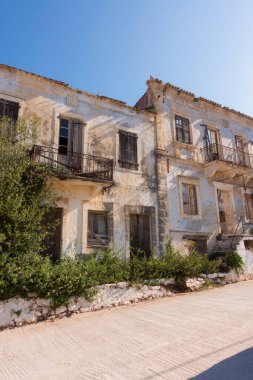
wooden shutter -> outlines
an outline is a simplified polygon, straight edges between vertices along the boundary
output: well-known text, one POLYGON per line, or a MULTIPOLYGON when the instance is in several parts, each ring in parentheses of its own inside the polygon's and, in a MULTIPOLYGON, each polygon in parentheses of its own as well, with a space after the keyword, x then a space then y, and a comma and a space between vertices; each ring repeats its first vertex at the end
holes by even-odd
POLYGON ((189 215, 191 214, 190 200, 188 188, 188 184, 182 183, 182 193, 183 209, 183 213, 189 215))
POLYGON ((137 169, 138 169, 137 147, 137 136, 136 134, 120 130, 119 133, 119 162, 122 167, 137 169))
POLYGON ((123 131, 119 131, 119 159, 122 161, 127 162, 128 160, 128 133, 123 131))
POLYGON ((148 215, 136 214, 131 214, 130 217, 130 246, 135 249, 137 249, 144 252, 146 257, 150 256, 150 216, 148 215))
POLYGON ((129 162, 134 163, 132 164, 136 164, 138 163, 137 158, 137 136, 131 135, 129 133, 128 139, 129 157, 129 162))
POLYGON ((191 213, 192 215, 196 215, 198 214, 197 197, 196 190, 196 186, 194 185, 189 185, 189 196, 191 209, 191 213))
POLYGON ((83 130, 84 124, 77 120, 74 120, 72 124, 72 152, 75 153, 82 153, 82 144, 83 130))

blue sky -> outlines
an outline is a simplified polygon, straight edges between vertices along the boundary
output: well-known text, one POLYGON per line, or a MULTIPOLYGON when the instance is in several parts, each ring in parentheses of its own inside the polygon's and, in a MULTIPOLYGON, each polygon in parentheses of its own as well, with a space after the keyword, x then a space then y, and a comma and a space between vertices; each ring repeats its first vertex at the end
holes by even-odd
POLYGON ((199 96, 203 96, 253 116, 253 0, 11 0, 0 0, 1 21, 0 25, 1 37, 0 62, 66 82, 74 87, 125 101, 132 106, 146 90, 146 81, 150 75, 174 84, 192 92, 199 96))

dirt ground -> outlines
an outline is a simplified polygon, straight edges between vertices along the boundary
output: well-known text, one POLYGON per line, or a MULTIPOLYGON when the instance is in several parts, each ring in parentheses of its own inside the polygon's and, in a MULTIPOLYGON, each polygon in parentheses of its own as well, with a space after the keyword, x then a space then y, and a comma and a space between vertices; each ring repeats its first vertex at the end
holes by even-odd
POLYGON ((253 380, 253 281, 248 281, 196 293, 187 294, 139 304, 91 313, 77 315, 52 322, 45 322, 11 330, 6 330, 0 333, 0 380, 53 379, 57 380, 68 379, 136 379, 149 380, 153 379, 180 380, 188 379, 233 380, 253 380))

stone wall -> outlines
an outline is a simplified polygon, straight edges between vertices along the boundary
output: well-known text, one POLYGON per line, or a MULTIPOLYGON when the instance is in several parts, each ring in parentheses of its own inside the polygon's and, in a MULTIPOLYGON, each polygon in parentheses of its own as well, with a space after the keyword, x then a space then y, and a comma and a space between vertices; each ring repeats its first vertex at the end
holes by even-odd
MULTIPOLYGON (((174 283, 174 279, 161 280, 155 280, 148 282, 157 285, 151 285, 145 284, 138 286, 131 286, 127 283, 123 282, 115 284, 108 284, 97 287, 98 292, 93 301, 87 301, 86 299, 73 297, 69 302, 67 306, 63 306, 55 309, 51 307, 50 300, 40 299, 35 294, 31 294, 26 300, 18 297, 12 298, 6 301, 0 302, 0 330, 16 327, 45 320, 52 320, 76 313, 81 313, 94 311, 106 308, 116 307, 122 305, 127 305, 150 299, 154 299, 173 296, 176 294, 172 290, 174 283)), ((200 289, 206 283, 222 285, 243 280, 253 279, 253 275, 241 275, 239 277, 233 272, 227 274, 221 273, 206 275, 200 277, 187 280, 186 285, 189 290, 194 291, 200 289), (207 283, 206 279, 210 280, 207 283)))
POLYGON ((105 308, 109 308, 122 305, 127 305, 149 299, 153 299, 175 295, 171 292, 170 287, 173 281, 167 280, 164 284, 153 286, 144 285, 137 287, 132 287, 126 283, 108 284, 97 287, 98 292, 93 301, 87 301, 86 299, 73 297, 69 302, 67 306, 63 306, 55 309, 50 306, 50 300, 40 299, 34 294, 31 294, 26 300, 18 297, 13 298, 6 301, 0 302, 0 330, 2 329, 20 326, 27 324, 33 323, 47 319, 54 319, 57 317, 62 317, 76 313, 81 313, 99 310, 105 308))

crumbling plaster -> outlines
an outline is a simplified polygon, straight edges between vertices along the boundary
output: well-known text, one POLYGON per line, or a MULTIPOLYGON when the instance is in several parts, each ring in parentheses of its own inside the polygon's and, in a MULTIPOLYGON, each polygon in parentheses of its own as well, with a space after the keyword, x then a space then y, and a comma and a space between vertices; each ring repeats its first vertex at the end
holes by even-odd
POLYGON ((155 159, 154 150, 155 146, 154 127, 154 115, 138 111, 119 102, 102 97, 91 96, 87 93, 76 91, 65 85, 36 76, 17 71, 0 69, 0 96, 4 97, 9 96, 10 100, 17 100, 20 104, 20 116, 24 118, 37 117, 41 120, 41 132, 37 144, 58 146, 59 134, 59 118, 63 117, 81 120, 84 124, 83 129, 82 153, 85 153, 114 159, 114 183, 108 188, 104 188, 100 184, 90 181, 63 180, 53 180, 52 184, 60 199, 58 205, 64 208, 62 242, 62 253, 71 255, 91 252, 93 248, 87 247, 87 220, 88 210, 102 210, 105 203, 113 203, 114 237, 113 235, 114 249, 119 251, 122 257, 129 257, 129 243, 125 239, 125 205, 154 207, 155 218, 157 218, 157 210, 155 159), (118 163, 119 151, 119 142, 118 133, 120 129, 131 132, 136 133, 138 137, 138 170, 133 170, 121 168, 118 163))
MULTIPOLYGON (((153 105, 157 111, 157 149, 162 149, 169 159, 169 170, 166 174, 167 184, 167 198, 169 214, 169 219, 166 232, 181 251, 187 250, 183 238, 186 233, 194 235, 206 233, 209 238, 209 251, 215 245, 215 235, 220 232, 219 213, 217 201, 217 189, 224 189, 224 184, 220 182, 215 183, 212 178, 208 178, 204 170, 203 159, 201 148, 205 147, 205 125, 217 129, 219 144, 235 149, 235 135, 243 137, 245 142, 245 152, 253 153, 253 119, 249 117, 201 98, 196 98, 195 95, 163 83, 158 80, 152 79, 148 82, 148 90, 136 105, 141 108, 153 105), (179 179, 182 175, 187 179, 192 178, 198 180, 200 210, 198 218, 185 218, 180 212, 180 196, 179 179), (192 145, 177 142, 175 132, 175 114, 189 119, 192 145)), ((233 196, 232 202, 235 228, 240 216, 245 218, 244 200, 241 188, 229 185, 233 196)), ((227 168, 226 176, 233 172, 235 168, 227 168)), ((160 182, 165 179, 161 175, 160 182)), ((242 226, 237 232, 242 232, 242 226)), ((224 166, 220 168, 224 171, 224 166)))

